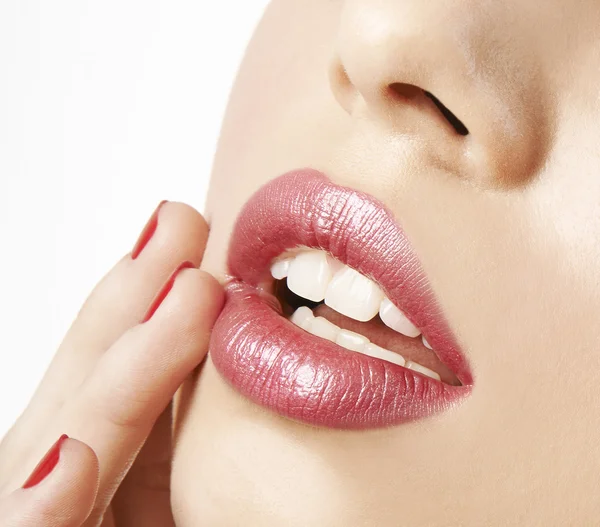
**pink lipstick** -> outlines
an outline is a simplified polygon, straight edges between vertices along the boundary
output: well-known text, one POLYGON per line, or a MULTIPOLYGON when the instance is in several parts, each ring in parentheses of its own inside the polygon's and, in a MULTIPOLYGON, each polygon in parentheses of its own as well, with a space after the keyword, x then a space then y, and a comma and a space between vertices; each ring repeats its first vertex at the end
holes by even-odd
POLYGON ((322 173, 306 169, 286 174, 268 183, 252 196, 240 213, 230 243, 227 267, 234 280, 228 285, 226 305, 214 328, 210 346, 211 357, 218 370, 236 389, 251 400, 284 416, 318 426, 359 429, 396 425, 435 414, 455 406, 470 394, 473 381, 469 367, 443 315, 411 244, 389 210, 381 202, 366 194, 333 184, 322 173), (280 301, 264 285, 272 262, 286 252, 300 247, 319 249, 377 283, 394 305, 398 307, 423 334, 439 359, 460 380, 461 386, 455 386, 427 377, 405 367, 343 348, 337 344, 310 334, 284 317, 280 301))

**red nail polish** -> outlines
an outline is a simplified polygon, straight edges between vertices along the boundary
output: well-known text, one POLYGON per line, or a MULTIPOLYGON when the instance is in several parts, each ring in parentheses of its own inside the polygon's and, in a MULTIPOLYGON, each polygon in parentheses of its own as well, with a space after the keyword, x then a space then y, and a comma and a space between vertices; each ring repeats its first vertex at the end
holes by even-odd
POLYGON ((156 231, 158 224, 158 217, 161 209, 168 201, 164 199, 157 207, 142 231, 131 253, 131 257, 134 261, 139 256, 156 231))
POLYGON ((150 320, 156 311, 160 306, 171 290, 178 275, 182 270, 192 268, 197 268, 194 264, 188 261, 183 263, 174 271, 161 290, 154 299, 151 304, 142 322, 144 323, 150 320))
POLYGON ((24 489, 32 488, 42 482, 54 469, 57 465, 60 459, 60 449, 65 440, 68 439, 68 435, 62 435, 57 441, 49 450, 42 460, 38 464, 22 487, 24 489))

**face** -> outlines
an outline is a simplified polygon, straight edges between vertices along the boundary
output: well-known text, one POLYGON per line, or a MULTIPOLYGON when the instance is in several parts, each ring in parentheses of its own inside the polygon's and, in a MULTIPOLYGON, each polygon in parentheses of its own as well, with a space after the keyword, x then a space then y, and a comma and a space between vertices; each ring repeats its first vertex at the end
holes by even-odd
MULTIPOLYGON (((173 500, 178 525, 256 525, 382 526, 591 525, 600 513, 600 501, 592 496, 600 483, 600 351, 598 272, 600 264, 600 47, 600 10, 595 0, 438 1, 388 0, 275 0, 268 9, 247 52, 230 103, 217 156, 206 211, 212 229, 203 266, 226 282, 231 273, 236 284, 263 300, 248 307, 253 336, 275 329, 294 339, 278 343, 283 353, 312 346, 309 363, 329 387, 347 373, 351 389, 366 394, 368 407, 385 388, 390 399, 378 400, 379 420, 363 405, 332 419, 290 411, 285 402, 308 406, 317 382, 290 385, 278 369, 275 386, 292 397, 269 405, 269 397, 248 387, 266 380, 249 362, 226 359, 235 330, 231 316, 218 322, 209 359, 200 374, 182 389, 177 410, 177 442, 173 471, 173 500), (273 258, 304 245, 322 250, 370 278, 428 336, 445 364, 455 345, 469 370, 461 374, 429 361, 444 377, 443 384, 310 335, 267 307, 271 293, 281 296, 259 271, 273 258), (303 219, 277 209, 278 197, 252 197, 268 182, 334 217, 331 194, 347 193, 365 221, 351 223, 353 239, 365 235, 362 249, 337 248, 329 232, 320 245, 318 232, 299 234, 303 219), (397 399, 409 383, 439 395, 435 401, 397 399), (406 286, 405 258, 417 266, 422 297, 406 286), (321 171, 327 180, 306 171, 296 178, 278 179, 282 174, 305 167, 321 171), (372 372, 370 384, 361 385, 348 364, 372 372), (234 228, 242 210, 250 199, 255 214, 234 228), (422 314, 414 306, 424 295, 436 305, 422 314), (390 238, 411 249, 403 252, 385 245, 390 238), (335 355, 338 371, 322 366, 335 355), (391 236, 382 236, 381 227, 392 221, 391 236), (371 240, 384 240, 369 252, 371 240), (438 336, 447 331, 452 344, 438 336)), ((324 318, 352 323, 321 307, 324 318)), ((416 356, 427 362, 425 347, 414 345, 416 356)), ((400 350, 411 346, 399 335, 400 350)), ((398 353, 393 337, 388 348, 398 353)))

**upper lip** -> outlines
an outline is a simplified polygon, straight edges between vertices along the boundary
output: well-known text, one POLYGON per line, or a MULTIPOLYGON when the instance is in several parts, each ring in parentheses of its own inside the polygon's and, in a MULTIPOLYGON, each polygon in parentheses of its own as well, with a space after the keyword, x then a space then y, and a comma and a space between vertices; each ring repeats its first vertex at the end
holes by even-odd
MULTIPOLYGON (((261 295, 256 289, 264 278, 273 260, 287 250, 300 246, 321 249, 378 283, 388 297, 422 332, 442 362, 452 370, 463 386, 455 387, 422 378, 398 366, 385 363, 387 383, 397 377, 396 391, 407 390, 423 383, 428 385, 421 395, 424 415, 444 408, 469 393, 473 378, 467 362, 447 324, 419 261, 407 237, 387 208, 371 196, 333 184, 321 173, 306 169, 287 174, 267 184, 250 199, 241 213, 231 239, 228 263, 230 274, 242 282, 229 287, 230 300, 216 326, 210 347, 214 362, 230 381, 253 399, 282 413, 318 424, 355 427, 378 426, 420 417, 419 409, 398 409, 397 414, 378 411, 384 417, 345 414, 337 420, 317 414, 309 415, 285 412, 291 401, 273 401, 273 371, 269 372, 269 386, 260 391, 253 379, 252 391, 238 368, 246 367, 274 368, 274 359, 281 359, 281 353, 295 353, 281 349, 276 356, 266 357, 277 342, 266 342, 264 334, 261 342, 262 364, 255 345, 252 350, 244 350, 244 331, 258 331, 253 337, 260 339, 260 331, 238 316, 235 297, 248 299, 253 295, 261 295)), ((319 342, 323 354, 295 356, 297 368, 304 360, 321 373, 336 376, 336 370, 327 370, 324 365, 335 354, 348 358, 351 354, 331 343, 319 342)), ((391 394, 385 405, 412 404, 405 393, 391 394)), ((362 362, 359 369, 374 367, 376 359, 360 356, 352 359, 362 362)), ((350 365, 344 381, 365 383, 364 377, 353 379, 350 365)), ((381 387, 373 387, 373 397, 382 399, 381 387)), ((296 331, 288 322, 282 319, 286 331, 296 331)), ((369 392, 369 387, 360 386, 361 393, 369 392)), ((287 388, 279 386, 277 396, 287 388)), ((282 376, 292 374, 288 371, 279 372, 282 376)), ((317 339, 307 334, 302 339, 317 339)), ((337 403, 332 395, 332 406, 337 403)), ((282 377, 283 385, 289 380, 282 377)))

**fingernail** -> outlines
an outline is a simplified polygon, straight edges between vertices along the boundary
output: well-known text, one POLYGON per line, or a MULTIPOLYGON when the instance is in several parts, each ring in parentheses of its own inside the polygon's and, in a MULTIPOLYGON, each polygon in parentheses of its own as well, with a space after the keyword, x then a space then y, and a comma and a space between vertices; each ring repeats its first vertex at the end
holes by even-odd
POLYGON ((178 274, 183 270, 197 267, 192 263, 188 261, 181 264, 172 274, 163 287, 154 299, 151 304, 148 310, 146 315, 142 321, 142 323, 149 321, 160 306, 171 290, 174 284, 178 274))
POLYGON ((38 464, 22 487, 24 489, 32 488, 42 482, 54 469, 57 465, 60 459, 60 451, 63 443, 69 437, 63 434, 49 450, 42 460, 38 464))
POLYGON ((148 221, 141 233, 132 251, 131 256, 133 260, 137 259, 138 257, 151 239, 156 231, 158 226, 158 217, 161 209, 168 201, 164 199, 157 207, 148 221))

